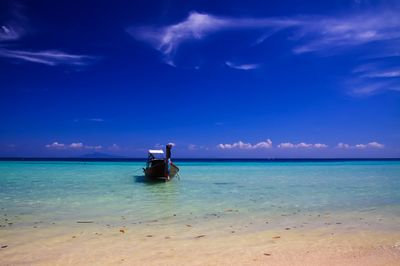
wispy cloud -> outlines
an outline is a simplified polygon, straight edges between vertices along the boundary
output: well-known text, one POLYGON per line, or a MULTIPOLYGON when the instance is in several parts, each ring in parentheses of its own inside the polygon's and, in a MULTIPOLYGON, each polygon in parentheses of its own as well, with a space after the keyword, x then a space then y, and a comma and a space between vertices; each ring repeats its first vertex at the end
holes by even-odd
POLYGON ((265 140, 267 141, 263 141, 255 144, 247 143, 240 141, 230 144, 219 144, 218 143, 217 148, 222 149, 267 149, 272 148, 272 141, 269 139, 265 140))
POLYGON ((10 41, 14 40, 18 40, 23 34, 24 31, 22 29, 18 27, 14 27, 6 25, 1 25, 0 28, 0 42, 10 41))
POLYGON ((259 68, 261 66, 258 64, 236 64, 230 61, 225 62, 225 63, 228 67, 239 70, 251 70, 259 68))
POLYGON ((296 54, 326 50, 332 51, 332 49, 340 48, 344 49, 369 43, 394 40, 400 37, 400 18, 397 11, 381 10, 372 12, 368 12, 360 14, 349 14, 345 16, 331 17, 307 17, 297 30, 293 40, 303 40, 306 42, 298 46, 293 50, 296 54))
POLYGON ((0 21, 0 57, 2 57, 20 61, 43 64, 50 66, 64 65, 85 66, 95 62, 99 58, 93 56, 73 54, 58 50, 50 50, 34 51, 23 49, 16 49, 15 46, 23 46, 22 38, 28 30, 27 18, 21 13, 22 6, 15 4, 13 8, 10 12, 12 15, 12 20, 5 22, 0 21), (10 48, 10 43, 12 40, 12 48, 10 48))
POLYGON ((102 118, 81 118, 83 119, 79 118, 75 118, 73 121, 76 123, 81 122, 87 122, 85 121, 100 123, 106 121, 102 118))
POLYGON ((371 148, 378 149, 382 149, 385 147, 384 144, 379 143, 375 141, 365 144, 361 144, 351 145, 343 143, 337 143, 339 144, 335 147, 337 148, 342 149, 366 149, 371 148))
POLYGON ((379 92, 391 90, 394 91, 400 91, 400 69, 398 65, 386 64, 380 61, 361 65, 353 70, 353 76, 347 83, 350 90, 349 93, 356 96, 367 96, 375 94, 379 92))
POLYGON ((9 19, 4 21, 0 21, 0 42, 8 42, 15 41, 19 39, 26 34, 28 26, 28 19, 23 13, 24 6, 17 2, 13 0, 10 4, 9 10, 1 10, 4 12, 9 14, 9 19))
POLYGON ((167 61, 171 61, 171 58, 181 44, 190 40, 200 40, 214 33, 229 30, 250 30, 261 29, 269 32, 261 36, 254 44, 259 44, 263 42, 274 33, 287 28, 293 28, 292 35, 290 39, 296 46, 292 51, 297 54, 306 53, 324 50, 329 50, 331 53, 333 48, 347 48, 374 42, 395 40, 400 37, 400 17, 396 11, 384 10, 379 12, 369 12, 332 17, 324 16, 299 16, 279 18, 268 17, 260 18, 237 18, 217 16, 205 13, 191 12, 186 19, 178 23, 161 27, 134 27, 127 30, 135 39, 147 42, 166 56, 167 61))
MULTIPOLYGON (((137 40, 143 41, 149 44, 163 55, 164 62, 172 66, 176 66, 174 59, 178 49, 183 44, 190 41, 200 41, 213 34, 224 31, 261 31, 265 33, 244 50, 270 40, 276 32, 287 30, 287 41, 293 46, 292 52, 297 55, 307 54, 324 55, 333 55, 352 51, 356 48, 369 45, 369 49, 358 49, 358 56, 367 60, 374 58, 384 58, 396 56, 400 56, 400 22, 399 9, 379 8, 381 9, 358 11, 350 11, 346 14, 334 16, 321 16, 299 15, 288 17, 239 18, 214 15, 193 11, 183 20, 175 24, 160 26, 131 27, 126 31, 137 40)), ((400 82, 393 80, 400 77, 400 71, 397 67, 393 69, 378 69, 374 72, 366 73, 354 78, 350 72, 347 79, 351 84, 347 86, 351 95, 370 95, 379 91, 390 90, 400 90, 400 82)), ((233 69, 250 70, 258 68, 260 64, 237 64, 227 60, 225 64, 233 69)))
POLYGON ((95 61, 96 59, 95 57, 83 55, 78 55, 70 54, 60 51, 55 50, 43 51, 37 51, 37 52, 18 50, 12 50, 1 48, 0 51, 0 57, 4 57, 16 59, 35 63, 39 63, 51 66, 62 65, 62 64, 66 65, 70 65, 81 66, 87 65, 95 61))
POLYGON ((90 118, 87 120, 94 122, 104 122, 104 119, 100 118, 90 118))
POLYGON ((283 149, 301 148, 316 148, 318 149, 323 148, 327 148, 328 146, 328 145, 320 143, 313 144, 309 143, 301 142, 296 144, 288 142, 284 142, 286 143, 281 143, 276 147, 283 149))
POLYGON ((179 46, 183 43, 192 40, 200 40, 214 33, 229 30, 239 30, 258 29, 262 28, 278 30, 292 26, 297 25, 300 21, 289 19, 263 18, 246 18, 240 19, 236 18, 216 16, 209 14, 192 11, 186 19, 178 23, 161 27, 154 27, 150 26, 144 27, 133 27, 128 29, 127 32, 132 36, 137 39, 148 43, 163 54, 165 62, 173 63, 173 56, 179 46))

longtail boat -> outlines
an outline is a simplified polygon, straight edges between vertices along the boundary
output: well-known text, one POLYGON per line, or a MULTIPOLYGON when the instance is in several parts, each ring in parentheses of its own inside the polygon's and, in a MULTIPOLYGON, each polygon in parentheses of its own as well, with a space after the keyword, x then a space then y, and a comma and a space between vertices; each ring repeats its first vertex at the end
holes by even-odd
POLYGON ((142 168, 146 177, 153 180, 168 181, 175 177, 179 170, 179 168, 172 162, 171 158, 171 154, 172 144, 168 144, 166 147, 166 156, 164 157, 164 150, 148 150, 148 156, 146 164, 146 168, 142 168))

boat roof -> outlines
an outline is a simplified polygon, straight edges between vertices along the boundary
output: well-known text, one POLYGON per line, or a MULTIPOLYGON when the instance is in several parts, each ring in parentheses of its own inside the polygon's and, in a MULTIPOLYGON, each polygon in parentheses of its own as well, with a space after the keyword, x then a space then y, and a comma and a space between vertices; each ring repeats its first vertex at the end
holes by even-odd
POLYGON ((149 153, 156 154, 164 154, 163 150, 148 150, 149 153))

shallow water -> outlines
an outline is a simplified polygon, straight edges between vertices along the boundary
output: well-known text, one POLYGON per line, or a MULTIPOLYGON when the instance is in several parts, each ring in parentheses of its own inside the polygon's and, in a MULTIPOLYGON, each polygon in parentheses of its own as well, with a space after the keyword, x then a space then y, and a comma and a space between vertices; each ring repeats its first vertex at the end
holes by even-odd
POLYGON ((39 224, 43 227, 55 224, 75 224, 79 221, 120 226, 127 225, 145 225, 152 224, 163 227, 171 227, 189 224, 216 231, 228 228, 262 230, 266 228, 336 226, 358 227, 362 226, 379 227, 379 229, 398 230, 400 218, 400 161, 287 162, 206 162, 177 162, 181 170, 180 177, 166 183, 148 183, 143 177, 140 170, 144 163, 138 162, 0 162, 0 230, 34 227, 39 224))

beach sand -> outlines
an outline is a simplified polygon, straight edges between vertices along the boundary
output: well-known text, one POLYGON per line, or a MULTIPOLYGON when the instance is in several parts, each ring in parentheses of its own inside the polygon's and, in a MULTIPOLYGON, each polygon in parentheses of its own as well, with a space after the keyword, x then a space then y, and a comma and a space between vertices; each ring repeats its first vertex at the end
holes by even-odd
POLYGON ((14 229, 1 231, 1 244, 7 246, 0 249, 0 265, 7 265, 400 265, 400 232, 392 231, 387 231, 328 228, 277 230, 268 230, 255 232, 247 231, 243 232, 229 231, 221 233, 203 230, 194 226, 187 225, 180 228, 174 227, 128 226, 124 227, 101 225, 88 223, 66 227, 62 225, 46 226, 42 228, 39 224, 35 230, 25 228, 14 229))

